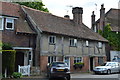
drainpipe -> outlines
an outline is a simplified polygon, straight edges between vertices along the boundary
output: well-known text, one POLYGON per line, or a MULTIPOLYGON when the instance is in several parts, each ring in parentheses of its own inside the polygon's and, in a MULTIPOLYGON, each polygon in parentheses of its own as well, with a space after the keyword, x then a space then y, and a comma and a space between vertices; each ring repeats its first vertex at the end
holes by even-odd
POLYGON ((64 37, 62 37, 62 59, 64 62, 64 37))
POLYGON ((23 7, 22 5, 21 8, 25 16, 26 17, 29 24, 32 25, 37 34, 36 43, 36 49, 35 60, 35 64, 36 68, 38 65, 40 68, 40 55, 41 51, 40 53, 41 49, 41 44, 40 46, 41 38, 41 34, 42 32, 34 21, 31 17, 30 15, 29 17, 29 15, 23 7))

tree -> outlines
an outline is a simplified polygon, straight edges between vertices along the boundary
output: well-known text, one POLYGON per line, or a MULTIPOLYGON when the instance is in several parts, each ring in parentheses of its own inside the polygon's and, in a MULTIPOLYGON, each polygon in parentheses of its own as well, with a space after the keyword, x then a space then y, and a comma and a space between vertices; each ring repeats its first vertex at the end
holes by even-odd
POLYGON ((34 2, 15 2, 17 3, 21 5, 22 5, 35 9, 40 10, 45 12, 49 12, 50 11, 46 8, 44 8, 45 5, 41 2, 43 1, 36 1, 34 2))
POLYGON ((108 24, 104 27, 104 31, 99 31, 100 36, 101 35, 109 41, 109 45, 114 49, 112 50, 118 50, 119 52, 120 48, 120 33, 115 34, 117 33, 115 32, 113 32, 111 28, 110 24, 108 24))

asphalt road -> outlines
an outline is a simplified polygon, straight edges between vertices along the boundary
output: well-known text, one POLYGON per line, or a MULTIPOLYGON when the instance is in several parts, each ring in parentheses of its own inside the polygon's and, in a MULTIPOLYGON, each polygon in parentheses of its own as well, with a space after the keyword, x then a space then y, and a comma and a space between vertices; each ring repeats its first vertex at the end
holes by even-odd
MULTIPOLYGON (((82 74, 71 74, 71 80, 120 80, 119 77, 120 79, 120 74, 116 74, 104 75, 106 74, 102 75, 98 75, 92 74, 84 73, 82 74)), ((26 78, 24 79, 2 79, 5 80, 50 80, 47 78, 26 78)), ((54 78, 56 79, 51 79, 54 80, 67 80, 63 78, 54 78)))

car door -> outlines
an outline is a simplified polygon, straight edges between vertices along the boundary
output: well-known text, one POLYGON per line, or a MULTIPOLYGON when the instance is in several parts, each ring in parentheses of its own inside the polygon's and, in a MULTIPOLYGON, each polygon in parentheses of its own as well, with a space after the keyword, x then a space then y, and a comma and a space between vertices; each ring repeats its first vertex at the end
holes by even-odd
POLYGON ((115 66, 116 67, 115 70, 117 72, 119 72, 120 70, 119 64, 117 62, 115 66))
POLYGON ((115 72, 113 73, 118 72, 118 67, 117 63, 112 63, 112 67, 111 65, 112 69, 112 72, 115 72))

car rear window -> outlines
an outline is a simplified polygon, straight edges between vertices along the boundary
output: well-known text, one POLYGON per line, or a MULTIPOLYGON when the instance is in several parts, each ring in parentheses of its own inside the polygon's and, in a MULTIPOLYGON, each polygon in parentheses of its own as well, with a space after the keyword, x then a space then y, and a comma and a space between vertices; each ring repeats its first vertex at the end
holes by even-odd
POLYGON ((53 66, 64 67, 62 66, 67 67, 67 64, 62 62, 53 62, 52 65, 53 66))

